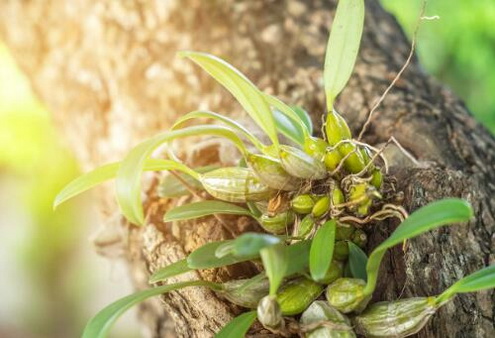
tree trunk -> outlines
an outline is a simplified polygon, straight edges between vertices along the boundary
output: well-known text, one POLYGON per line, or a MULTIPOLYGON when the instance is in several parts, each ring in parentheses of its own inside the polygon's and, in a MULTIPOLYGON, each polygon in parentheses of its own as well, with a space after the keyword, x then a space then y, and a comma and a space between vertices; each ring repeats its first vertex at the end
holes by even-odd
MULTIPOLYGON (((5 0, 0 3, 0 34, 29 78, 35 91, 52 112, 54 121, 86 171, 104 163, 121 159, 132 146, 169 126, 176 117, 199 107, 231 114, 240 113, 240 108, 227 93, 191 63, 176 57, 176 51, 187 49, 206 51, 224 58, 247 74, 259 87, 310 111, 317 127, 324 111, 324 93, 321 80, 324 52, 336 1, 276 1, 223 1, 177 0, 144 2, 135 0, 123 1, 5 0)), ((435 295, 463 276, 495 261, 495 141, 485 129, 475 122, 459 99, 423 72, 414 59, 407 71, 387 97, 375 115, 364 140, 376 145, 393 136, 424 165, 418 168, 399 159, 392 170, 404 194, 404 204, 409 211, 436 199, 455 196, 470 200, 477 217, 467 225, 436 230, 410 241, 406 253, 399 248, 392 250, 381 265, 381 285, 375 293, 375 299, 435 295)), ((106 221, 116 212, 111 189, 100 190, 99 199, 108 229, 98 242, 102 252, 109 254, 108 246, 119 229, 125 229, 121 244, 129 263, 129 271, 137 288, 146 288, 148 275, 158 268, 182 258, 201 244, 229 236, 215 219, 183 225, 179 230, 160 223, 163 211, 171 202, 162 202, 149 188, 146 206, 149 225, 139 228, 124 223, 112 225, 106 221)), ((373 0, 368 0, 364 35, 355 72, 336 105, 358 133, 371 107, 406 60, 410 45, 395 21, 373 0)), ((170 336, 169 316, 173 319, 178 337, 210 337, 239 311, 207 290, 196 288, 171 293, 163 298, 164 302, 150 302, 141 307, 140 315, 153 337, 170 336)), ((461 296, 440 310, 417 337, 495 337, 495 293, 491 290, 461 296)), ((189 274, 176 279, 202 278, 216 280, 249 275, 256 267, 248 266, 189 274)), ((384 223, 370 230, 372 248, 393 230, 394 224, 384 223)), ((253 227, 246 219, 226 219, 237 233, 253 227)))

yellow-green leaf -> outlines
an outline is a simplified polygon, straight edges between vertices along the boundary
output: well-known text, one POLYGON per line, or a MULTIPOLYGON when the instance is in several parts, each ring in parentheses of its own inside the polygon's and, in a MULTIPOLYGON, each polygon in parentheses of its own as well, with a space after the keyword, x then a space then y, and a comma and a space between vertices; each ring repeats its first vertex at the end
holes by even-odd
POLYGON ((179 55, 189 58, 201 67, 227 89, 237 100, 260 127, 268 136, 277 148, 279 143, 274 120, 269 107, 263 96, 257 87, 243 74, 225 61, 215 56, 205 53, 187 51, 183 51, 179 55))
POLYGON ((209 118, 214 119, 226 124, 234 130, 244 135, 256 148, 262 152, 264 152, 266 146, 251 132, 243 126, 236 121, 232 119, 217 113, 209 111, 193 111, 179 118, 172 127, 172 129, 176 129, 176 127, 180 125, 186 121, 193 119, 202 118, 209 118))
POLYGON ((249 329, 256 319, 257 317, 257 311, 251 311, 242 314, 238 316, 233 319, 219 332, 215 336, 215 338, 244 338, 249 329))
MULTIPOLYGON (((198 190, 203 190, 202 183, 190 176, 180 172, 175 175, 169 174, 165 175, 161 180, 159 185, 157 189, 158 196, 162 198, 173 198, 191 194, 191 192, 188 187, 198 190), (176 175, 181 177, 181 179, 177 179, 176 175)), ((204 173, 220 168, 214 165, 200 167, 193 169, 199 173, 204 173)))
POLYGON ((231 203, 214 200, 208 200, 188 204, 176 207, 170 210, 165 214, 164 219, 165 222, 193 219, 216 214, 227 214, 254 217, 249 210, 231 203))
POLYGON ((259 233, 244 233, 233 240, 232 253, 234 256, 241 257, 249 257, 258 256, 263 248, 276 244, 280 243, 282 241, 279 237, 267 234, 259 233))
POLYGON ((306 110, 305 110, 301 107, 293 105, 294 106, 291 106, 292 109, 300 119, 304 125, 310 135, 314 134, 313 133, 313 124, 310 116, 306 110))
POLYGON ((187 259, 182 259, 158 270, 150 276, 149 283, 154 283, 165 280, 171 277, 179 275, 193 270, 187 266, 187 259))
POLYGON ((371 295, 376 285, 378 270, 382 259, 387 249, 430 230, 443 226, 455 223, 467 221, 471 219, 473 215, 473 211, 470 205, 467 201, 460 199, 453 198, 437 201, 429 204, 419 209, 413 213, 392 233, 390 237, 373 250, 369 257, 366 270, 367 270, 368 281, 364 291, 365 295, 371 295))
POLYGON ((257 255, 251 257, 247 256, 237 257, 233 255, 229 252, 221 257, 216 256, 216 252, 219 247, 224 246, 228 243, 232 243, 232 239, 227 241, 219 241, 206 244, 192 252, 187 258, 187 263, 190 269, 208 269, 220 267, 234 264, 250 260, 260 256, 257 255))
MULTIPOLYGON (((58 194, 55 199, 53 205, 54 210, 59 205, 67 200, 88 190, 110 179, 115 178, 121 163, 122 162, 115 162, 104 165, 93 170, 78 177, 65 186, 58 194)), ((167 170, 169 167, 169 161, 160 159, 149 159, 145 162, 143 170, 146 171, 156 171, 167 170)))
POLYGON ((266 274, 270 282, 270 295, 275 296, 282 281, 286 274, 288 268, 289 262, 286 247, 284 244, 280 243, 263 248, 260 252, 260 254, 266 274))
POLYGON ((324 279, 332 261, 335 241, 336 225, 336 220, 331 220, 324 223, 317 231, 312 241, 309 259, 309 266, 312 279, 318 282, 324 280, 324 279))
POLYGON ((117 319, 126 311, 133 306, 151 297, 187 287, 198 286, 202 286, 209 287, 215 290, 221 290, 221 285, 205 281, 190 281, 186 282, 166 285, 142 291, 140 291, 120 299, 106 307, 91 319, 87 324, 82 335, 82 338, 106 338, 109 331, 117 319))
MULTIPOLYGON (((144 221, 143 211, 141 199, 141 175, 145 162, 160 145, 178 138, 205 134, 219 136, 227 138, 233 142, 243 153, 246 152, 245 146, 235 132, 228 128, 223 126, 207 125, 195 126, 159 134, 154 137, 143 142, 132 149, 122 162, 117 174, 116 185, 117 199, 122 212, 127 219, 131 222, 138 225, 142 225, 144 221)), ((186 173, 199 180, 199 174, 186 166, 170 160, 170 166, 169 170, 178 170, 186 173)))
POLYGON ((349 252, 349 256, 348 260, 349 264, 349 268, 352 275, 352 277, 361 279, 365 281, 367 280, 366 267, 368 259, 365 252, 361 248, 352 242, 350 241, 348 242, 349 252))
POLYGON ((303 146, 304 144, 304 137, 305 135, 301 126, 297 124, 291 119, 277 109, 274 109, 273 112, 276 125, 278 132, 279 132, 298 145, 303 146))
POLYGON ((327 102, 327 110, 332 112, 334 99, 338 96, 348 81, 352 73, 358 52, 363 29, 364 17, 364 0, 339 0, 338 3, 327 46, 324 68, 324 84, 327 102))
POLYGON ((465 293, 478 291, 488 289, 495 288, 495 265, 491 265, 486 267, 467 276, 458 281, 437 297, 437 303, 442 303, 448 300, 458 293, 465 293))
POLYGON ((307 126, 307 121, 305 122, 303 118, 302 119, 299 113, 298 113, 292 108, 276 97, 265 93, 263 93, 264 96, 269 105, 280 112, 285 115, 293 121, 295 125, 299 126, 304 134, 304 138, 308 138, 311 134, 311 130, 307 126))

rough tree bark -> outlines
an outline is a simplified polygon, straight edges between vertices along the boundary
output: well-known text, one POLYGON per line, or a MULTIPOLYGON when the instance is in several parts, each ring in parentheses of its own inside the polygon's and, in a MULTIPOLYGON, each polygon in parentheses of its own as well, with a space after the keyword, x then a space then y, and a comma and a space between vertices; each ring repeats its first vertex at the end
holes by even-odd
MULTIPOLYGON (((146 2, 135 0, 123 1, 5 0, 0 3, 0 33, 30 80, 35 91, 52 112, 54 120, 85 170, 120 158, 137 142, 167 128, 176 117, 198 107, 208 107, 223 113, 240 113, 240 108, 227 93, 191 64, 176 57, 176 51, 184 49, 207 51, 225 58, 238 67, 263 89, 272 92, 288 102, 301 105, 311 112, 315 123, 319 124, 324 107, 321 73, 325 46, 336 1, 319 0, 305 1, 241 1, 159 0, 146 2)), ((459 99, 424 73, 415 59, 376 114, 365 140, 373 144, 383 142, 393 135, 426 166, 415 168, 405 162, 398 162, 393 171, 405 196, 405 206, 411 211, 428 202, 447 196, 467 198, 474 206, 477 218, 467 225, 438 230, 411 241, 405 254, 398 248, 390 253, 382 265, 382 282, 374 297, 380 299, 437 294, 462 276, 495 261, 495 199, 495 141, 484 128, 475 122, 459 99)), ((366 27, 355 73, 340 98, 338 108, 358 132, 370 108, 405 61, 410 45, 393 18, 384 12, 374 0, 367 2, 366 27)), ((171 230, 159 222, 168 202, 158 201, 150 188, 147 209, 150 224, 144 228, 107 223, 110 229, 125 229, 121 244, 137 289, 146 287, 148 274, 159 267, 181 258, 202 243, 228 236, 213 219, 171 230)), ((167 312, 175 322, 176 335, 183 337, 209 337, 239 311, 206 290, 192 289, 169 294, 162 302, 148 303, 141 308, 141 316, 153 338, 171 335, 167 312)), ((495 292, 487 291, 460 296, 440 311, 417 337, 495 337, 495 292)), ((216 280, 253 273, 253 266, 199 274, 193 273, 181 278, 204 278, 216 280)), ((370 249, 392 231, 394 224, 386 223, 371 230, 370 249)), ((100 203, 107 218, 116 211, 109 188, 100 193, 100 203)), ((252 226, 247 220, 228 220, 238 232, 252 226)), ((98 242, 103 247, 113 241, 107 236, 98 242)))

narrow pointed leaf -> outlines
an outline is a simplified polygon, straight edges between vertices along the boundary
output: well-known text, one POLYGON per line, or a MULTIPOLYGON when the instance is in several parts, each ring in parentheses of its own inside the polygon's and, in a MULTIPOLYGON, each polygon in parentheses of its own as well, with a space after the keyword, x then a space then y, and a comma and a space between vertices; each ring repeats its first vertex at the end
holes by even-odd
POLYGON ((259 233, 244 233, 236 238, 233 242, 232 254, 237 257, 248 257, 257 256, 260 254, 260 250, 269 246, 280 243, 282 241, 279 237, 267 234, 259 233))
POLYGON ((364 291, 368 296, 372 293, 376 285, 378 271, 381 261, 386 250, 409 239, 436 228, 454 223, 462 222, 470 220, 473 215, 473 211, 470 205, 467 201, 460 199, 453 198, 437 201, 429 204, 419 209, 410 215, 391 235, 388 239, 380 244, 370 255, 367 265, 367 270, 368 282, 364 291))
MULTIPOLYGON (((115 162, 104 165, 93 170, 78 177, 65 186, 58 194, 55 199, 53 205, 54 209, 67 200, 80 194, 110 179, 115 178, 121 163, 119 162, 115 162)), ((168 162, 160 159, 149 159, 145 162, 143 170, 146 171, 155 171, 166 170, 168 167, 168 162)))
POLYGON ((366 267, 368 258, 363 250, 358 246, 352 242, 348 241, 349 252, 349 256, 348 260, 349 264, 349 268, 353 277, 361 279, 367 282, 367 278, 366 267))
POLYGON ((254 216, 258 218, 262 215, 262 213, 256 205, 255 202, 248 201, 246 204, 249 209, 254 216))
POLYGON ((258 150, 263 151, 266 146, 251 132, 243 126, 236 121, 232 119, 217 113, 209 111, 193 111, 178 119, 173 126, 172 129, 176 129, 177 126, 188 120, 199 118, 209 118, 214 119, 226 124, 234 130, 244 135, 258 150))
POLYGON ((216 289, 222 288, 217 284, 205 281, 191 281, 157 287, 148 290, 140 291, 125 297, 109 305, 102 310, 88 322, 81 337, 84 338, 106 338, 108 332, 117 319, 131 307, 151 297, 187 287, 196 286, 204 286, 216 289))
POLYGON ((192 269, 188 267, 186 259, 182 259, 169 265, 159 269, 149 278, 149 283, 154 283, 165 280, 172 277, 192 271, 192 269))
POLYGON ((458 293, 462 293, 473 292, 488 289, 495 288, 495 265, 491 265, 486 267, 467 276, 463 278, 454 284, 438 297, 440 303, 449 299, 453 296, 458 293))
POLYGON ((231 240, 227 241, 219 241, 206 244, 192 252, 187 258, 187 263, 190 269, 208 269, 231 265, 234 264, 254 259, 258 257, 258 255, 249 257, 250 256, 236 257, 229 253, 221 257, 216 257, 216 252, 219 247, 233 241, 231 240))
POLYGON ((215 338, 244 338, 250 328, 256 319, 257 315, 256 311, 251 311, 249 312, 243 313, 233 319, 219 332, 215 336, 215 338))
POLYGON ((286 274, 289 263, 286 248, 286 246, 282 244, 277 244, 265 248, 260 251, 260 254, 266 274, 270 282, 270 295, 275 296, 282 281, 286 274))
MULTIPOLYGON (((211 125, 204 125, 202 126, 195 126, 156 135, 155 137, 143 142, 135 147, 131 151, 122 162, 117 174, 116 185, 117 195, 117 199, 122 212, 127 219, 131 222, 138 225, 143 225, 144 219, 141 198, 141 175, 145 162, 160 145, 178 138, 199 135, 212 135, 224 137, 230 139, 242 152, 246 152, 244 145, 235 132, 226 127, 211 125)), ((173 161, 169 161, 170 166, 169 170, 178 170, 186 173, 194 178, 199 179, 199 174, 182 164, 173 161)))
POLYGON ((290 276, 292 275, 306 272, 309 265, 310 249, 311 245, 311 241, 306 240, 298 242, 287 247, 288 265, 285 276, 290 276))
POLYGON ((300 126, 304 134, 305 138, 310 136, 311 132, 307 127, 306 129, 306 124, 302 118, 289 106, 279 99, 274 96, 268 95, 270 94, 263 93, 266 100, 270 106, 282 113, 292 120, 296 125, 300 126))
POLYGON ((257 87, 244 75, 238 70, 223 60, 210 54, 197 52, 185 51, 180 53, 181 56, 189 58, 201 67, 227 89, 237 100, 260 127, 268 136, 277 148, 279 144, 276 131, 275 123, 269 107, 263 96, 257 87))
MULTIPOLYGON (((162 198, 173 198, 188 195, 192 192, 184 185, 183 181, 190 187, 197 190, 203 190, 203 186, 199 181, 192 177, 180 172, 176 174, 181 177, 180 181, 175 175, 169 174, 163 177, 157 189, 158 196, 162 198)), ((200 167, 193 169, 199 173, 204 173, 220 168, 214 165, 200 167)))
POLYGON ((165 222, 194 219, 215 214, 223 214, 238 215, 254 217, 249 210, 231 203, 214 200, 208 200, 188 204, 176 207, 170 210, 165 214, 164 219, 165 222))
POLYGON ((332 261, 335 241, 336 225, 336 220, 331 220, 324 223, 318 230, 313 238, 310 251, 309 262, 310 273, 313 280, 320 281, 324 279, 332 261))
POLYGON ((294 106, 291 106, 292 109, 297 115, 303 123, 305 127, 309 133, 309 135, 313 135, 313 124, 310 116, 306 110, 305 110, 301 107, 293 105, 294 106))
POLYGON ((358 52, 363 29, 364 17, 364 0, 339 0, 327 45, 324 68, 324 84, 326 95, 328 112, 332 110, 334 101, 345 86, 349 79, 352 73, 358 52))
POLYGON ((278 132, 279 132, 295 143, 300 145, 304 145, 304 136, 303 127, 300 125, 298 125, 284 114, 279 111, 276 108, 273 112, 276 125, 278 132))

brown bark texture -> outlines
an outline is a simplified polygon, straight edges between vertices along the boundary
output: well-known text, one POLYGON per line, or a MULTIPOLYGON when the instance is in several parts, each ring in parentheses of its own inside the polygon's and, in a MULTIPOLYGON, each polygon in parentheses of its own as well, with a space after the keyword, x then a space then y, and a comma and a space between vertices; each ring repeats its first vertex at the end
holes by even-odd
MULTIPOLYGON (((189 0, 122 1, 4 0, 0 4, 0 34, 29 78, 35 91, 50 110, 63 138, 86 170, 110 161, 120 160, 133 145, 169 127, 176 117, 198 108, 207 108, 226 114, 242 114, 240 107, 227 92, 191 63, 177 57, 176 52, 183 49, 206 51, 224 58, 244 72, 261 88, 311 112, 315 124, 320 127, 324 104, 322 69, 325 47, 336 1, 322 0, 211 1, 189 0)), ((407 71, 381 105, 364 140, 377 145, 393 136, 421 162, 417 167, 397 156, 392 169, 404 194, 406 207, 410 212, 429 202, 445 197, 463 197, 472 203, 477 217, 469 223, 433 231, 409 242, 407 253, 396 247, 382 262, 380 284, 374 296, 377 300, 437 294, 463 276, 495 261, 495 141, 487 130, 474 121, 461 101, 422 70, 414 59, 407 71)), ((102 254, 123 254, 129 262, 129 271, 138 289, 147 287, 148 275, 160 267, 180 259, 203 243, 229 237, 217 220, 213 218, 172 227, 161 223, 163 211, 174 202, 157 200, 152 178, 146 205, 149 225, 140 228, 110 220, 116 212, 111 185, 100 190, 99 200, 104 216, 104 230, 96 241, 102 254)), ((336 104, 357 134, 371 107, 405 62, 410 46, 394 19, 383 10, 375 0, 368 0, 363 40, 354 74, 336 104)), ((172 293, 141 307, 140 315, 151 337, 173 336, 169 318, 175 322, 175 334, 180 337, 210 337, 239 311, 208 290, 194 288, 172 293)), ((491 290, 458 297, 439 311, 417 337, 495 337, 495 293, 491 290)), ((172 280, 206 279, 217 280, 247 276, 255 272, 258 267, 246 265, 227 269, 187 274, 172 280)), ((370 250, 390 234, 396 224, 386 222, 370 229, 370 250)), ((236 233, 256 227, 247 220, 224 218, 236 233)), ((214 145, 196 149, 196 161, 219 154, 214 145)))

